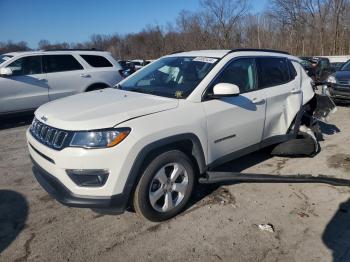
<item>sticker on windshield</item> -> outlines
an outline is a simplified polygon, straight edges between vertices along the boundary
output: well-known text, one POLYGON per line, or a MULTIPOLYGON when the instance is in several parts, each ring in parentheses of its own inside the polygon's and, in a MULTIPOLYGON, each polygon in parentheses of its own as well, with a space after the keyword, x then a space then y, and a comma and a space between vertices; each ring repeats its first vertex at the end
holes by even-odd
POLYGON ((179 99, 180 97, 181 99, 183 95, 183 91, 176 91, 175 93, 175 97, 179 99))
POLYGON ((217 60, 216 58, 202 57, 197 57, 192 60, 194 61, 207 63, 211 63, 212 64, 216 62, 217 60))

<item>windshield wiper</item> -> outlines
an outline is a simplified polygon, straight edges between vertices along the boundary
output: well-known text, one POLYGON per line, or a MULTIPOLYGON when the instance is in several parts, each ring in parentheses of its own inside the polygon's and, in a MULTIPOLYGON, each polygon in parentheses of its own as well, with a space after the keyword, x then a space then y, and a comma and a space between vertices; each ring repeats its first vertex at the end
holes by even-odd
POLYGON ((128 91, 141 93, 148 94, 153 94, 156 92, 153 90, 142 89, 136 88, 129 88, 125 90, 128 91))

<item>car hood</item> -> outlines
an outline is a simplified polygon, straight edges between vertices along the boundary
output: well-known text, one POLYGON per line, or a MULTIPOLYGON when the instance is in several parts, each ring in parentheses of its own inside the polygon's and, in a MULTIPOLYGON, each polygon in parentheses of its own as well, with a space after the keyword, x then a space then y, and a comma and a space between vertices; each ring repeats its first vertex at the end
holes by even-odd
POLYGON ((335 78, 338 80, 350 80, 350 71, 337 71, 335 74, 335 78))
POLYGON ((176 99, 162 97, 151 95, 109 88, 107 89, 84 93, 68 97, 50 102, 38 108, 35 114, 37 119, 53 127, 66 130, 91 130, 96 129, 109 128, 128 120, 150 114, 172 109, 178 107, 178 100, 176 99))

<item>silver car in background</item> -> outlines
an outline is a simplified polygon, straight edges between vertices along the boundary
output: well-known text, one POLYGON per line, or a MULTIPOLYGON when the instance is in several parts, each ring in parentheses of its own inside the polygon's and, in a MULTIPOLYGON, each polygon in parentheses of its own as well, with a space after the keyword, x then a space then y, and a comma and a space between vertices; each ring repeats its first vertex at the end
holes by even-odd
POLYGON ((67 96, 83 92, 101 89, 113 86, 123 79, 122 72, 122 68, 110 53, 101 51, 81 50, 69 50, 32 51, 26 52, 16 52, 0 55, 0 116, 5 115, 30 111, 34 110, 44 103, 67 96))

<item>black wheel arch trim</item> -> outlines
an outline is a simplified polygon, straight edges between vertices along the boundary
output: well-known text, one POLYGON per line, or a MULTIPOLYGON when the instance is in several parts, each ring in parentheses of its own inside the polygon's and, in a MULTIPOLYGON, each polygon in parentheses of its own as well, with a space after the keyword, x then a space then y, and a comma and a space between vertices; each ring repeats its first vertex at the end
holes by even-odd
POLYGON ((104 88, 106 88, 110 87, 110 85, 106 83, 102 82, 95 82, 97 83, 93 83, 86 87, 85 92, 89 91, 89 89, 100 86, 104 86, 104 88))
POLYGON ((205 157, 202 145, 199 139, 195 134, 191 133, 184 133, 160 139, 149 144, 142 148, 138 154, 132 166, 131 170, 129 174, 123 190, 123 194, 127 195, 130 202, 130 197, 132 194, 137 182, 141 176, 141 171, 144 162, 152 151, 164 148, 178 142, 191 141, 193 147, 191 152, 192 156, 197 162, 198 167, 201 174, 205 173, 207 168, 205 160, 205 157))

